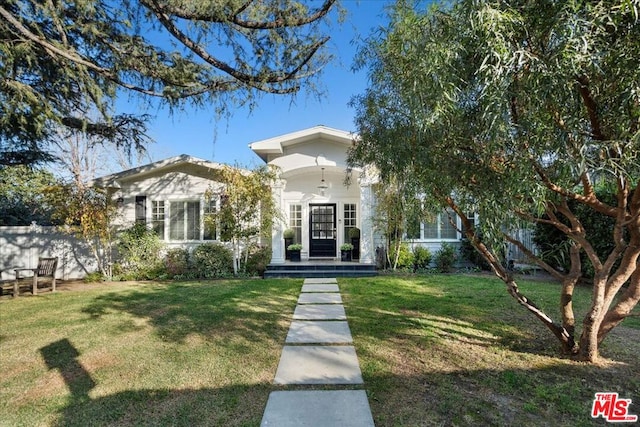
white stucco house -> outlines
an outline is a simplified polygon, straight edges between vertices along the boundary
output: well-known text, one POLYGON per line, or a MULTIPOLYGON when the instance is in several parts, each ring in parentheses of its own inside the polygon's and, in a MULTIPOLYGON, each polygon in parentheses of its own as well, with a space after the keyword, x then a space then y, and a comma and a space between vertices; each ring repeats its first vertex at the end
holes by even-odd
MULTIPOLYGON (((302 260, 327 259, 340 259, 340 244, 349 242, 349 229, 356 227, 361 231, 359 264, 375 264, 375 249, 382 241, 375 233, 373 221, 374 209, 374 178, 359 170, 350 170, 346 162, 347 152, 354 140, 352 133, 323 126, 315 127, 251 143, 249 147, 265 163, 277 166, 280 175, 270 190, 285 219, 284 223, 276 222, 272 234, 272 265, 285 264, 284 229, 294 229, 296 243, 302 244, 302 260), (349 175, 349 184, 344 183, 349 175)), ((204 242, 220 240, 216 229, 206 229, 204 218, 217 208, 218 200, 207 201, 205 193, 210 186, 224 186, 216 179, 222 164, 182 155, 96 179, 93 185, 108 189, 121 208, 121 220, 125 226, 140 221, 152 227, 169 246, 191 247, 204 242)), ((420 244, 436 251, 443 242, 459 243, 461 237, 443 213, 431 223, 420 224, 409 238, 412 245, 420 244)))

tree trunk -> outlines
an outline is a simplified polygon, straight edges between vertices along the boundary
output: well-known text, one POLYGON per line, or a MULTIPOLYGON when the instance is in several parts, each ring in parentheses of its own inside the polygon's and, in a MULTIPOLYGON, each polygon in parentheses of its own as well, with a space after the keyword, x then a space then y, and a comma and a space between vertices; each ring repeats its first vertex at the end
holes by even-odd
POLYGON ((595 272, 592 295, 592 303, 591 308, 583 320, 583 328, 580 340, 579 359, 583 361, 594 363, 598 361, 599 356, 598 335, 600 325, 604 316, 604 306, 606 278, 601 272, 595 272))
POLYGON ((636 267, 635 271, 629 279, 629 285, 626 291, 622 294, 620 298, 613 308, 606 313, 598 331, 598 343, 601 343, 610 331, 627 317, 640 300, 640 267, 636 267))
POLYGON ((562 322, 564 328, 568 334, 568 338, 566 342, 562 341, 562 349, 565 354, 576 354, 578 350, 575 340, 575 318, 572 304, 573 294, 577 283, 581 277, 580 246, 574 242, 570 247, 571 266, 570 273, 563 277, 562 283, 561 304, 562 322))

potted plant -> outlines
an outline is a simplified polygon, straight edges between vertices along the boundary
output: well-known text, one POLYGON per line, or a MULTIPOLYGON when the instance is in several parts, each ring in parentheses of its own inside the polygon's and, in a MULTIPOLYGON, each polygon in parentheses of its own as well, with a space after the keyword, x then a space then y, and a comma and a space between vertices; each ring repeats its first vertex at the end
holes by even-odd
POLYGON ((301 261, 301 255, 302 245, 300 244, 292 244, 287 247, 288 252, 289 250, 290 257, 290 261, 298 262, 301 261))
POLYGON ((353 244, 353 248, 352 255, 353 259, 359 259, 360 247, 360 229, 356 227, 349 229, 349 233, 348 234, 351 241, 352 246, 353 244))
POLYGON ((284 230, 283 235, 285 246, 285 259, 289 260, 290 258, 290 253, 288 247, 294 243, 295 233, 296 232, 292 229, 288 229, 284 230))
POLYGON ((344 261, 351 261, 352 259, 352 255, 353 245, 349 243, 345 243, 340 246, 341 254, 341 260, 344 261))

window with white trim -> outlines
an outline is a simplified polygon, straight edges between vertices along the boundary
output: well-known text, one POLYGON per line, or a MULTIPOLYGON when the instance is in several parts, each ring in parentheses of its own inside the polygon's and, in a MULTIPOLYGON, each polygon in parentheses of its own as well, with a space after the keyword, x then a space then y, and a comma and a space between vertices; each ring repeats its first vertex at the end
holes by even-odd
POLYGON ((289 228, 294 230, 294 243, 298 243, 298 244, 302 242, 302 205, 298 204, 293 204, 289 206, 289 228))
POLYGON ((160 238, 161 240, 165 239, 165 201, 152 201, 152 215, 151 222, 152 228, 160 238))
POLYGON ((204 202, 203 217, 203 240, 217 240, 217 224, 215 218, 215 214, 217 211, 216 200, 211 200, 204 202))
POLYGON ((171 201, 169 212, 169 240, 200 240, 200 201, 181 201, 177 202, 171 201))
POLYGON ((423 239, 431 239, 452 240, 458 238, 457 228, 451 223, 451 220, 456 221, 458 220, 453 211, 448 210, 448 211, 434 215, 432 221, 426 222, 423 223, 423 239))
POLYGON ((343 216, 344 218, 343 224, 344 230, 344 242, 350 242, 349 231, 353 228, 357 227, 357 204, 351 204, 345 203, 344 206, 343 216))

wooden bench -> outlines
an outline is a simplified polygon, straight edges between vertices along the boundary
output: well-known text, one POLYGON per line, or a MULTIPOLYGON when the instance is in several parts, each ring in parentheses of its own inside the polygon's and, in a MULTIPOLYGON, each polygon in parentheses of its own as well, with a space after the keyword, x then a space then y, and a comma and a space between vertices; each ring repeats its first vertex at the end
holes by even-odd
POLYGON ((15 279, 12 281, 3 281, 1 288, 3 294, 6 289, 12 291, 15 298, 19 295, 20 287, 25 284, 31 285, 32 294, 37 295, 39 285, 44 283, 46 281, 50 282, 52 292, 55 292, 56 288, 56 280, 55 275, 57 267, 58 257, 50 258, 39 257, 37 268, 18 268, 13 270, 15 273, 15 279), (21 276, 26 272, 32 272, 32 275, 26 276, 21 276))

